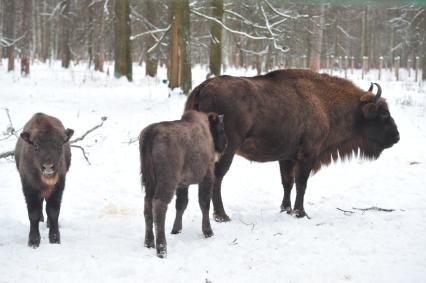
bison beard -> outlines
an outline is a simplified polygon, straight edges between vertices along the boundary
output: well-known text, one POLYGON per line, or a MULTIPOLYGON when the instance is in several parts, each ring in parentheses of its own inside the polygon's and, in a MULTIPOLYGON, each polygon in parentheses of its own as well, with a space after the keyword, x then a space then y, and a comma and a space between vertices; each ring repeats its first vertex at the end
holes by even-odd
POLYGON ((307 216, 303 206, 305 190, 310 173, 318 171, 321 165, 325 165, 338 158, 350 158, 355 155, 365 158, 374 159, 378 158, 383 150, 390 147, 399 140, 399 134, 384 99, 380 98, 381 92, 380 86, 376 84, 378 88, 377 95, 372 94, 372 87, 367 91, 363 91, 347 80, 306 70, 293 70, 278 70, 261 76, 251 77, 243 77, 221 76, 207 80, 194 89, 186 102, 185 111, 192 109, 204 112, 213 112, 224 114, 225 131, 228 138, 228 146, 215 168, 216 176, 213 193, 214 216, 216 221, 230 221, 224 209, 221 194, 221 183, 232 162, 234 154, 238 154, 250 160, 260 162, 275 161, 279 162, 284 194, 280 210, 293 213, 298 217, 307 216), (292 210, 290 196, 294 183, 296 184, 296 199, 292 210))

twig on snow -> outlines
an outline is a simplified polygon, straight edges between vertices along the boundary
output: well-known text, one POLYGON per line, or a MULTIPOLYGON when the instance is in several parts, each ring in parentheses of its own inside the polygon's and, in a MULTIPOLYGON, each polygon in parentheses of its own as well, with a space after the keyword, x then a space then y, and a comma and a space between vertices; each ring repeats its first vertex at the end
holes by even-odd
POLYGON ((388 212, 392 212, 396 210, 394 209, 386 209, 374 206, 373 207, 365 208, 359 208, 353 207, 353 209, 363 211, 363 212, 372 210, 379 211, 388 212))
POLYGON ((0 159, 2 158, 6 158, 14 155, 14 151, 12 150, 13 151, 8 151, 0 154, 0 159))
POLYGON ((349 216, 353 214, 354 213, 356 213, 354 211, 350 211, 341 209, 339 208, 335 208, 338 210, 343 212, 345 216, 346 215, 349 216))
POLYGON ((247 223, 245 222, 240 218, 239 217, 239 221, 245 225, 250 226, 252 226, 251 230, 254 230, 255 224, 253 223, 247 223))
POLYGON ((85 150, 82 146, 76 145, 69 145, 72 147, 81 149, 83 156, 89 165, 91 165, 91 164, 88 158, 85 150))

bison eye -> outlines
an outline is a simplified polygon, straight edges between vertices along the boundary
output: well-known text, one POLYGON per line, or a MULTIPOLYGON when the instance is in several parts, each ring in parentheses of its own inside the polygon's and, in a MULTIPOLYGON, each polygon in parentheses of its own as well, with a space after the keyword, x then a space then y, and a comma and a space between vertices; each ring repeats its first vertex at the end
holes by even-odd
POLYGON ((389 116, 389 112, 387 110, 383 109, 381 109, 379 114, 381 119, 384 120, 386 120, 389 116))

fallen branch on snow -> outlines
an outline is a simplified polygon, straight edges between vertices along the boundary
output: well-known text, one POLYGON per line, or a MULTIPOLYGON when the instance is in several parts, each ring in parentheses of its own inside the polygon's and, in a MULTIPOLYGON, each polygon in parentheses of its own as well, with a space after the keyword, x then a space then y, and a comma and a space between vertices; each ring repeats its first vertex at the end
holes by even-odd
MULTIPOLYGON (((97 129, 103 126, 104 122, 106 121, 108 117, 103 116, 105 117, 101 117, 101 123, 95 126, 88 130, 82 135, 79 137, 74 139, 69 142, 71 146, 71 147, 78 148, 82 151, 83 156, 89 165, 91 165, 85 150, 82 146, 73 144, 84 139, 87 135, 91 133, 97 129)), ((12 156, 14 156, 14 150, 13 150, 2 153, 0 153, 0 159, 2 158, 6 158, 12 156)), ((11 133, 17 137, 18 137, 17 133, 13 128, 11 120, 8 109, 6 109, 7 114, 9 118, 10 124, 13 130, 11 133)))
POLYGON ((103 126, 104 121, 108 120, 107 119, 107 117, 103 116, 105 117, 101 117, 101 123, 95 126, 87 131, 81 136, 70 141, 70 144, 72 144, 82 140, 90 133, 103 126))
POLYGON ((353 209, 363 211, 363 212, 372 210, 379 211, 388 212, 392 212, 396 210, 394 209, 386 209, 374 206, 373 207, 365 208, 357 208, 353 207, 353 209))
POLYGON ((353 211, 350 211, 341 209, 339 208, 335 208, 338 210, 343 212, 345 216, 346 215, 350 215, 356 212, 353 211))

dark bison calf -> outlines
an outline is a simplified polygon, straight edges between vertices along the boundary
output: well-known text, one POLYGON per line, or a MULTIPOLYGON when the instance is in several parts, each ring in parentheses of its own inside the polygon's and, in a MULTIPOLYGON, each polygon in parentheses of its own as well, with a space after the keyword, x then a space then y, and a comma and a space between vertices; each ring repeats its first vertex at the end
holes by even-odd
POLYGON ((205 237, 209 237, 213 235, 209 219, 209 209, 214 179, 214 171, 215 163, 227 145, 223 122, 223 116, 212 113, 206 114, 194 111, 189 111, 183 114, 181 120, 175 121, 158 123, 147 126, 140 134, 140 151, 142 182, 145 188, 145 195, 144 212, 146 228, 145 241, 145 246, 149 248, 156 246, 158 256, 162 258, 167 255, 167 246, 165 236, 165 217, 168 205, 176 191, 176 217, 172 231, 174 235, 182 230, 182 216, 188 202, 188 185, 193 184, 199 184, 199 204, 202 211, 202 230, 205 237), (154 245, 153 222, 155 223, 156 242, 154 245))
POLYGON ((60 236, 58 224, 58 218, 60 211, 60 206, 65 183, 66 174, 70 166, 71 155, 69 141, 74 132, 72 129, 65 129, 61 122, 57 118, 40 113, 37 113, 27 122, 18 140, 15 151, 15 155, 16 165, 20 175, 24 195, 26 200, 30 225, 30 229, 28 245, 35 248, 39 246, 40 242, 39 222, 44 220, 42 209, 43 200, 46 200, 47 223, 50 228, 49 233, 49 239, 50 243, 60 243, 60 236))

